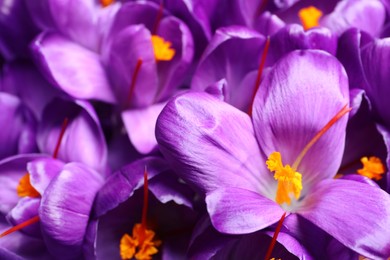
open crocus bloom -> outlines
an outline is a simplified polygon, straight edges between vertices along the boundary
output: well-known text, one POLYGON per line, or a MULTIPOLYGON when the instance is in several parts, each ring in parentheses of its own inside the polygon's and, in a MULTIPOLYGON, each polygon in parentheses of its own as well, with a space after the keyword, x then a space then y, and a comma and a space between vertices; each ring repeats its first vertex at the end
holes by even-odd
POLYGON ((253 105, 253 118, 229 105, 205 93, 189 93, 175 98, 165 107, 158 120, 156 128, 156 136, 163 153, 170 161, 182 178, 206 194, 207 209, 214 227, 222 233, 235 234, 248 234, 265 228, 277 222, 285 211, 298 214, 322 229, 346 246, 364 256, 375 258, 386 258, 390 252, 390 196, 378 188, 366 184, 348 180, 332 179, 339 168, 343 153, 347 116, 341 116, 349 103, 348 82, 345 71, 337 60, 323 51, 310 51, 295 51, 281 59, 267 75, 260 86, 253 105), (302 158, 301 153, 308 144, 331 120, 337 120, 314 144, 302 158), (287 180, 286 193, 282 193, 278 183, 287 180), (277 170, 288 172, 283 176, 278 175, 277 170), (274 178, 270 170, 276 170, 274 178))

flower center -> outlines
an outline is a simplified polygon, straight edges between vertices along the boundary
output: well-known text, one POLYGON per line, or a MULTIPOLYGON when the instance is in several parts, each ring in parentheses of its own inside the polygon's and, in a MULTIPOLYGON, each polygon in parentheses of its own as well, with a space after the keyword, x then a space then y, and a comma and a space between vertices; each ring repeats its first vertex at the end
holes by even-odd
POLYGON ((319 26, 319 20, 322 16, 323 14, 320 10, 313 6, 308 6, 310 7, 300 9, 298 15, 305 30, 307 30, 317 26, 319 26))
POLYGON ((30 180, 30 175, 31 174, 27 173, 19 180, 19 183, 16 189, 19 197, 31 197, 33 198, 40 197, 40 195, 38 191, 31 185, 30 180))
POLYGON ((115 0, 100 0, 101 5, 104 7, 106 7, 115 2, 115 0))
POLYGON ((302 175, 296 171, 288 164, 284 166, 282 162, 281 154, 278 152, 273 152, 268 158, 266 162, 267 166, 270 171, 275 172, 274 177, 278 182, 277 191, 275 200, 279 204, 287 203, 289 206, 291 203, 291 194, 298 200, 302 189, 302 175))
POLYGON ((166 41, 161 37, 156 35, 152 35, 152 38, 151 38, 153 46, 154 52, 155 57, 156 61, 168 61, 172 60, 175 54, 175 50, 172 48, 171 47, 171 43, 172 42, 166 41))
POLYGON ((370 156, 372 157, 362 157, 361 160, 362 165, 363 163, 363 168, 357 170, 357 173, 361 175, 365 176, 371 179, 379 180, 384 176, 382 176, 385 172, 385 168, 383 164, 379 158, 374 156, 370 156))

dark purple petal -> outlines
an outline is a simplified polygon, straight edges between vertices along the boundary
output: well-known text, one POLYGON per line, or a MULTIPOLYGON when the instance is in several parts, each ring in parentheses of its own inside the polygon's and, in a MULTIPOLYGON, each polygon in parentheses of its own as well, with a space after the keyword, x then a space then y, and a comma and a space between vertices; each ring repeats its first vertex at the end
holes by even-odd
POLYGON ((18 197, 16 189, 18 185, 20 180, 27 172, 27 163, 30 161, 41 158, 46 158, 46 155, 38 154, 24 154, 7 158, 1 161, 0 162, 0 213, 6 214, 16 205, 20 197, 18 197))
POLYGON ((147 154, 151 152, 157 148, 157 142, 155 136, 155 127, 158 115, 159 115, 166 103, 160 103, 148 107, 143 109, 133 109, 122 112, 122 119, 124 123, 129 138, 131 142, 137 150, 139 152, 143 154, 147 154))
MULTIPOLYGON (((266 157, 275 152, 281 152, 283 164, 293 165, 302 150, 309 142, 344 106, 349 104, 348 81, 346 74, 340 63, 333 57, 323 51, 310 50, 306 51, 294 51, 280 60, 263 80, 257 93, 253 107, 254 111, 253 118, 254 128, 259 144, 266 157)), ((335 175, 340 164, 344 147, 345 129, 348 117, 346 114, 318 140, 304 157, 297 170, 302 174, 303 194, 315 183, 325 178, 330 178, 335 175)))
POLYGON ((207 207, 213 226, 220 232, 230 234, 246 234, 263 229, 277 222, 282 217, 284 210, 275 202, 257 193, 243 189, 229 187, 231 188, 221 188, 206 194, 207 207))
POLYGON ((204 90, 209 86, 216 83, 222 79, 226 79, 227 84, 225 101, 243 110, 247 111, 254 90, 255 80, 250 84, 244 86, 241 83, 249 72, 257 71, 260 62, 260 58, 265 41, 264 37, 256 32, 248 29, 244 27, 233 26, 224 28, 218 30, 204 53, 192 80, 191 88, 195 90, 204 90))
POLYGON ((65 164, 62 161, 50 158, 42 158, 36 160, 30 161, 27 165, 27 170, 30 175, 30 182, 33 187, 42 195, 45 191, 47 187, 55 176, 60 172, 65 164))
POLYGON ((338 35, 340 35, 349 28, 354 27, 364 31, 368 33, 372 36, 378 36, 380 32, 385 20, 386 12, 385 8, 379 0, 375 1, 357 0, 347 0, 343 1, 340 1, 336 6, 334 11, 330 15, 325 16, 321 19, 320 24, 329 28, 338 35))
POLYGON ((80 256, 83 242, 89 219, 93 201, 97 192, 103 184, 103 180, 100 174, 89 168, 79 163, 68 163, 63 169, 52 181, 46 190, 42 197, 41 206, 39 210, 39 214, 41 222, 42 232, 49 251, 52 255, 71 258, 80 256))
POLYGON ((285 24, 278 16, 267 11, 263 13, 257 18, 257 19, 254 25, 254 28, 262 34, 265 35, 273 35, 285 26, 285 24))
POLYGON ((206 93, 188 93, 171 100, 163 110, 157 121, 156 130, 156 137, 162 152, 171 163, 173 168, 183 179, 203 192, 210 191, 219 187, 233 186, 247 189, 265 194, 272 189, 269 185, 272 181, 272 177, 265 168, 265 161, 259 151, 258 145, 255 139, 252 125, 248 115, 206 93))
POLYGON ((32 44, 32 49, 35 60, 38 66, 50 82, 70 95, 76 98, 87 99, 95 99, 107 102, 114 102, 115 100, 103 66, 101 62, 98 54, 80 46, 58 34, 54 33, 42 33, 32 44))
POLYGON ((390 255, 390 231, 388 227, 390 226, 390 198, 389 194, 378 188, 365 184, 354 181, 342 180, 326 180, 318 183, 312 193, 304 199, 304 203, 297 213, 324 230, 343 244, 358 253, 367 257, 372 258, 384 259, 390 255))
POLYGON ((66 162, 81 162, 92 167, 97 170, 104 172, 106 168, 107 156, 107 149, 103 133, 95 111, 91 105, 84 101, 79 101, 73 102, 60 99, 54 99, 45 109, 43 115, 44 119, 39 126, 37 140, 41 151, 53 155, 65 118, 69 120, 62 139, 58 154, 58 158, 66 162))
POLYGON ((377 128, 381 135, 384 141, 386 148, 387 155, 386 158, 387 173, 386 176, 387 180, 385 180, 385 190, 389 192, 390 192, 390 173, 389 175, 390 169, 390 131, 386 128, 380 125, 377 125, 377 128))

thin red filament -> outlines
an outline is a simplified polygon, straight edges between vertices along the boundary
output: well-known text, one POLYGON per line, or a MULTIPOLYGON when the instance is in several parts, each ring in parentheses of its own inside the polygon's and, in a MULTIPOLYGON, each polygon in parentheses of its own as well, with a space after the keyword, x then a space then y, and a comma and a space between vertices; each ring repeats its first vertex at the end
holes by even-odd
POLYGON ((265 64, 267 54, 269 49, 270 43, 270 37, 268 36, 266 41, 264 49, 262 54, 261 59, 258 70, 257 76, 254 87, 254 92, 253 92, 251 101, 248 113, 250 117, 251 116, 252 116, 253 105, 255 97, 260 85, 261 79, 261 78, 265 64))
POLYGON ((132 97, 133 97, 136 84, 136 83, 140 69, 142 65, 143 61, 140 57, 137 61, 137 63, 133 74, 132 77, 130 88, 127 101, 128 101, 128 105, 130 105, 132 97))
POLYGON ((39 216, 36 216, 23 222, 7 230, 1 234, 0 233, 0 238, 1 238, 10 234, 14 232, 22 229, 35 223, 39 221, 39 216))
POLYGON ((271 255, 273 250, 276 243, 276 242, 278 235, 279 234, 282 227, 282 225, 286 216, 286 212, 284 212, 284 213, 280 219, 278 223, 271 241, 270 246, 269 246, 264 259, 266 260, 270 260, 271 259, 271 255))
POLYGON ((260 16, 260 14, 264 11, 268 1, 266 0, 261 0, 261 1, 257 9, 255 16, 256 17, 260 16))
POLYGON ((59 150, 64 134, 68 124, 68 118, 65 118, 62 124, 62 126, 60 134, 58 138, 56 146, 53 154, 53 158, 56 159, 58 155, 59 150))
POLYGON ((144 230, 146 229, 147 214, 148 206, 148 174, 146 166, 145 165, 144 176, 144 185, 143 189, 144 193, 142 215, 142 220, 141 224, 144 230))
POLYGON ((163 0, 161 0, 160 3, 158 12, 156 18, 153 28, 152 33, 153 35, 157 34, 157 33, 161 19, 163 15, 163 10, 164 6, 163 4, 163 0))

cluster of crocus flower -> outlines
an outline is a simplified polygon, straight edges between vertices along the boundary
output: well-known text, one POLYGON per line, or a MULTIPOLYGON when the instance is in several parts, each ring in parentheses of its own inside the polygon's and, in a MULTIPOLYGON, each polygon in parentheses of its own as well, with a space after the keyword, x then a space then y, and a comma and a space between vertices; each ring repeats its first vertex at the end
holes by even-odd
POLYGON ((390 2, 386 0, 247 0, 39 0, 0 0, 0 145, 0 259, 357 259, 390 259, 390 84, 390 2))

